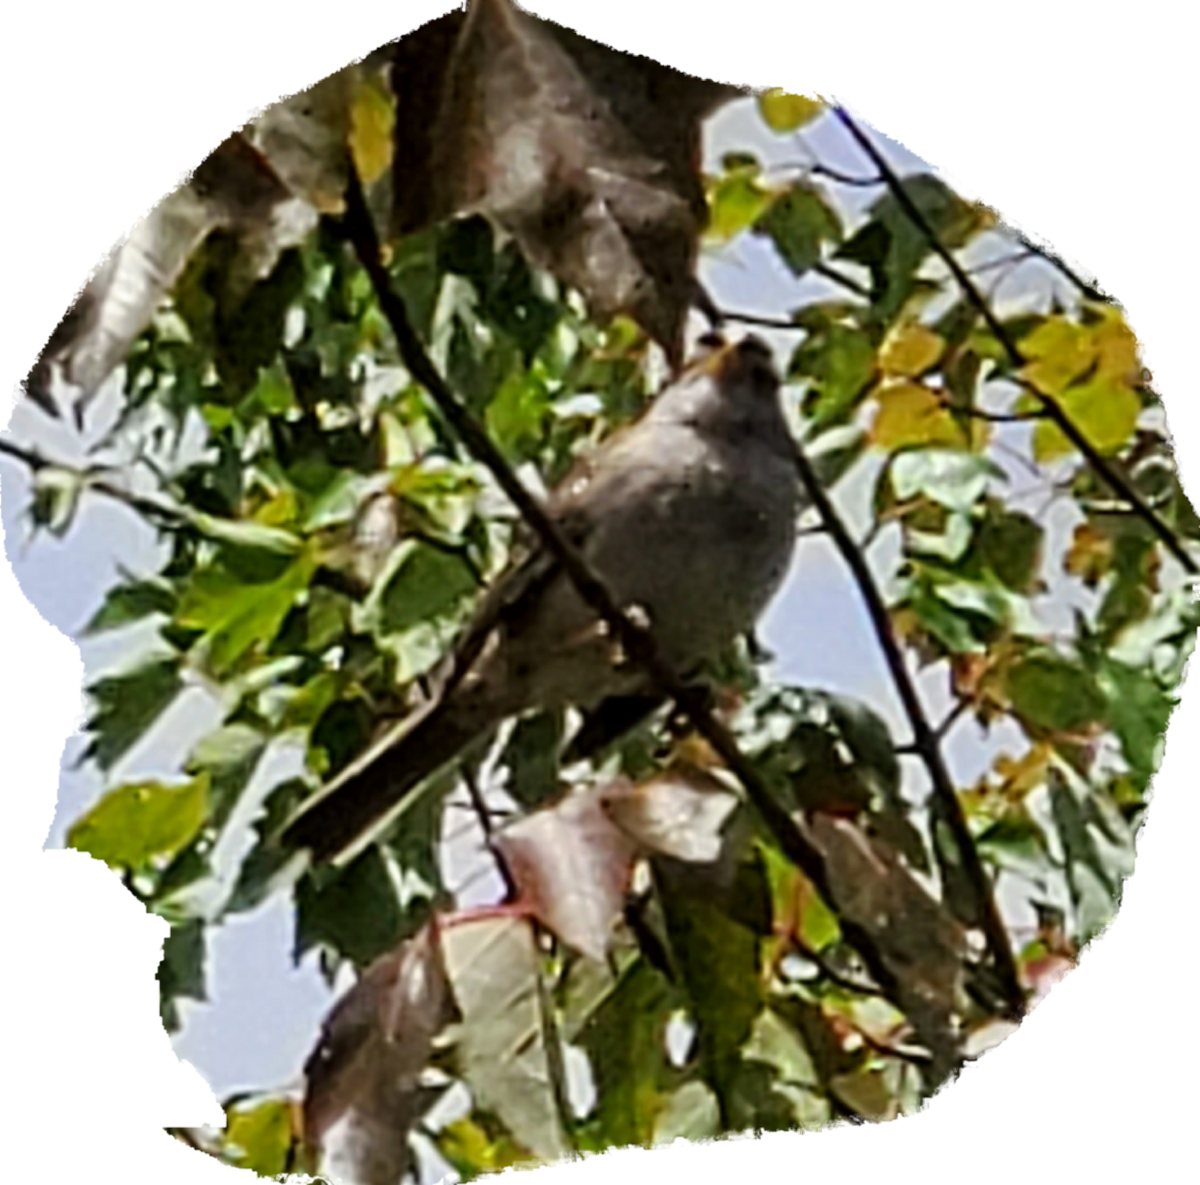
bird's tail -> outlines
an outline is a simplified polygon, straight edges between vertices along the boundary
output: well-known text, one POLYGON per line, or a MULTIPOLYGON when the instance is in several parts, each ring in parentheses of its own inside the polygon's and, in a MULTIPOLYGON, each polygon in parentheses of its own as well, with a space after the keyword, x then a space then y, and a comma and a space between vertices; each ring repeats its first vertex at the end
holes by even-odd
POLYGON ((280 839, 288 849, 309 849, 315 863, 328 862, 342 855, 378 825, 413 790, 496 724, 495 714, 485 704, 466 696, 451 696, 445 701, 437 702, 396 726, 345 768, 288 822, 280 839))

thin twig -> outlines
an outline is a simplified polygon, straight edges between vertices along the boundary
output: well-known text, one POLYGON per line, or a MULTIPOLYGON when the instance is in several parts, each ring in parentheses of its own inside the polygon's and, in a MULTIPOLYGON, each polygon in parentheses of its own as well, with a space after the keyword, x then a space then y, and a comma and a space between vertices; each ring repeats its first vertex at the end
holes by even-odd
POLYGON ((501 849, 495 842, 495 829, 491 810, 486 801, 478 782, 476 771, 471 762, 463 762, 460 772, 469 798, 480 825, 486 846, 493 859, 499 874, 505 883, 507 901, 514 901, 518 898, 519 889, 501 849))
MULTIPOLYGON (((836 115, 883 176, 902 209, 950 271, 964 295, 977 310, 1004 351, 1012 367, 1018 371, 1026 365, 1026 360, 1010 335, 957 259, 942 243, 924 215, 912 199, 900 178, 875 145, 843 107, 833 107, 836 115)), ((1135 512, 1153 531, 1189 574, 1200 574, 1200 568, 1168 525, 1162 521, 1138 490, 1103 458, 1055 399, 1026 382, 1023 387, 1040 402, 1047 415, 1105 483, 1132 506, 1135 512)), ((1023 241, 1025 245, 1054 262, 1053 258, 1035 245, 1023 241)))
POLYGON ((35 475, 48 469, 60 470, 75 475, 86 490, 100 494, 125 506, 164 529, 182 530, 192 527, 185 514, 173 507, 135 494, 119 486, 98 478, 91 472, 70 464, 58 462, 34 450, 28 449, 8 440, 0 439, 0 454, 9 456, 21 462, 35 475))
POLYGON ((834 283, 861 298, 869 301, 871 297, 870 291, 863 285, 853 278, 846 275, 823 261, 819 261, 810 268, 813 272, 834 283))
POLYGON ((1089 299, 1109 304, 1109 298, 1093 284, 1085 280, 1062 259, 1051 251, 1037 244, 1024 235, 1018 234, 1017 239, 1028 252, 1041 258, 1050 264, 1066 278, 1085 296, 1089 299))
POLYGON ((1043 409, 1020 413, 998 413, 986 411, 973 406, 957 404, 943 392, 933 391, 940 404, 953 414, 990 423, 1018 423, 1035 422, 1049 418, 1047 412, 1043 409))
MULTIPOLYGON (((423 387, 473 455, 483 463, 575 587, 580 598, 609 626, 624 653, 645 670, 659 690, 670 696, 745 788, 747 797, 784 853, 805 873, 828 904, 835 900, 820 851, 806 839, 738 746, 731 732, 711 715, 705 691, 682 680, 663 657, 651 633, 631 620, 567 539, 539 501, 521 484, 480 423, 460 402, 437 370, 411 324, 404 302, 396 292, 382 260, 378 235, 356 171, 351 165, 346 193, 345 231, 371 281, 382 311, 393 332, 400 356, 415 381, 423 387)), ((873 978, 892 994, 901 986, 881 957, 869 933, 850 919, 840 918, 843 934, 864 960, 873 978)))
POLYGON ((769 316, 721 308, 719 312, 721 319, 725 321, 772 329, 805 332, 805 327, 789 319, 769 316))

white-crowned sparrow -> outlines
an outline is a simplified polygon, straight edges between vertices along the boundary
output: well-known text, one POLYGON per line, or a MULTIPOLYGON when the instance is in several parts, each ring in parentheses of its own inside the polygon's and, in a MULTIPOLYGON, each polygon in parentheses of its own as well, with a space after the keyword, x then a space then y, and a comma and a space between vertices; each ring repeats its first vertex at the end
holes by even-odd
MULTIPOLYGON (((788 569, 801 502, 790 437, 779 402, 780 383, 767 345, 753 336, 733 345, 709 338, 704 353, 665 388, 640 420, 614 436, 566 477, 549 498, 548 509, 621 607, 645 616, 666 659, 685 677, 754 625, 788 569)), ((309 849, 318 861, 343 853, 385 817, 409 791, 507 718, 531 709, 558 709, 570 704, 593 716, 593 733, 607 739, 656 703, 646 672, 621 658, 609 635, 547 552, 535 547, 496 581, 439 674, 440 691, 340 772, 286 827, 284 844, 309 849)))

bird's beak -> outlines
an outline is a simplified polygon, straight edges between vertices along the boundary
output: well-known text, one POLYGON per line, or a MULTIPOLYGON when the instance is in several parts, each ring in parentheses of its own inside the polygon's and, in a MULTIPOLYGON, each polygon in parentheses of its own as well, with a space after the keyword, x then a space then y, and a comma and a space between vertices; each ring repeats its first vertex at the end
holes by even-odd
POLYGON ((726 381, 758 372, 778 383, 778 378, 771 349, 761 338, 749 336, 735 343, 725 343, 713 348, 699 360, 698 367, 718 381, 726 381))

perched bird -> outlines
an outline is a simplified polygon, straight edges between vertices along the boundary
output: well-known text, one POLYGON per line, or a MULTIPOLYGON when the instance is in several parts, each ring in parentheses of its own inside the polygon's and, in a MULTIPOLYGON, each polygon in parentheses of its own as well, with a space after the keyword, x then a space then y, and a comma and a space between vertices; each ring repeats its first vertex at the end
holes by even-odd
MULTIPOLYGON (((672 668, 687 678, 754 624, 781 582, 791 558, 801 498, 793 461, 793 444, 780 405, 780 381, 766 343, 752 336, 732 345, 710 335, 705 352, 664 389, 638 421, 609 439, 566 477, 549 498, 547 508, 619 605, 648 624, 672 668)), ((282 833, 285 846, 309 849, 317 862, 345 854, 390 813, 410 791, 508 718, 532 709, 578 708, 585 720, 573 747, 582 754, 614 738, 662 702, 644 671, 621 657, 609 632, 580 598, 551 555, 536 546, 496 581, 438 674, 432 699, 381 737, 302 807, 282 833)))

